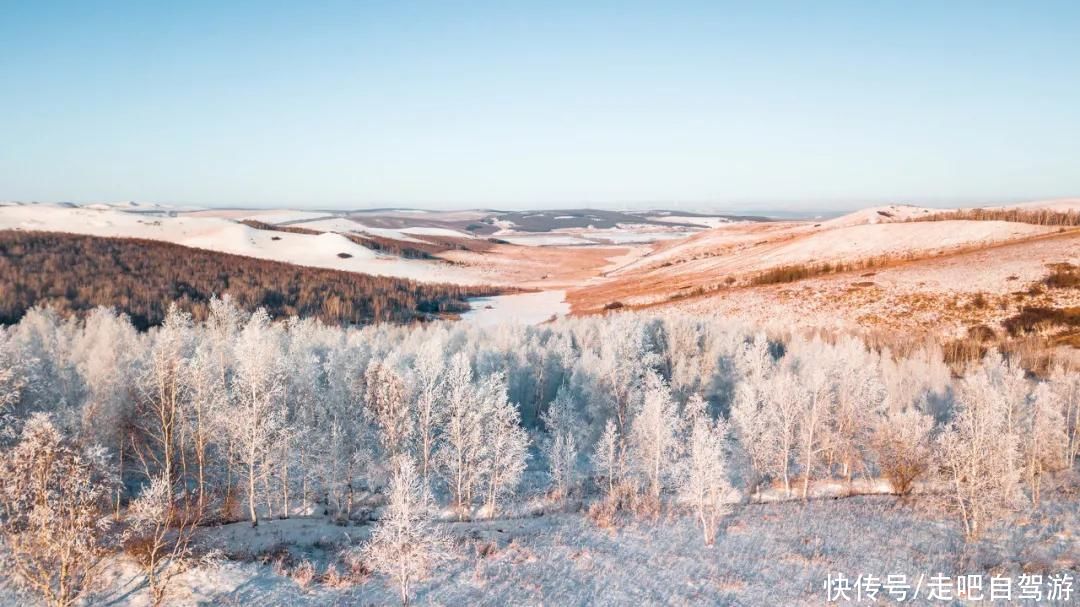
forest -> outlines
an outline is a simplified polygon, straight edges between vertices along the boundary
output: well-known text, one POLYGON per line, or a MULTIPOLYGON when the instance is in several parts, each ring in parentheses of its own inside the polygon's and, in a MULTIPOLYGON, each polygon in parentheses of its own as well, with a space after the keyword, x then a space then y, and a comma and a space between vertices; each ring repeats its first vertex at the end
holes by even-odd
POLYGON ((422 284, 410 280, 307 267, 185 247, 158 241, 41 232, 0 231, 0 324, 15 324, 32 305, 47 304, 64 313, 83 314, 100 305, 113 306, 128 316, 138 330, 161 324, 172 301, 198 319, 206 319, 211 297, 228 292, 235 304, 251 312, 262 307, 271 318, 314 317, 329 323, 362 324, 377 321, 409 322, 469 309, 465 298, 498 294, 501 290, 483 286, 467 287, 444 284, 422 284))
MULTIPOLYGON (((200 528, 243 520, 253 525, 316 511, 342 524, 370 527, 370 538, 334 553, 334 577, 380 575, 405 604, 437 565, 462 550, 437 521, 493 520, 519 510, 520 496, 534 484, 552 504, 577 499, 596 526, 615 529, 625 520, 691 519, 702 545, 716 541, 722 521, 734 511, 769 499, 807 502, 834 485, 850 496, 882 485, 901 502, 937 503, 964 537, 974 542, 1016 514, 1035 508, 1045 496, 1073 485, 1080 444, 1080 372, 1060 366, 1038 379, 996 351, 954 376, 933 345, 899 356, 840 335, 767 334, 717 318, 676 313, 615 313, 530 326, 504 325, 488 328, 450 322, 344 327, 305 317, 274 321, 266 310, 248 312, 231 297, 212 297, 201 320, 172 305, 159 326, 141 333, 127 315, 102 306, 77 319, 46 307, 33 307, 15 324, 0 330, 0 478, 5 506, 0 525, 8 565, 19 588, 54 605, 69 605, 87 594, 100 562, 122 552, 139 562, 155 604, 165 602, 171 580, 187 569, 231 558, 194 542, 200 528)), ((310 563, 293 575, 311 576, 310 563)))

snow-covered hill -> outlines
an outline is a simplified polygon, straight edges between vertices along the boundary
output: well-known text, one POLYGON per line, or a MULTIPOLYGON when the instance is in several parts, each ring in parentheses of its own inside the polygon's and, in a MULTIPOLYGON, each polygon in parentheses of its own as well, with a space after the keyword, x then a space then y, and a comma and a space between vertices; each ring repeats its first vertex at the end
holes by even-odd
POLYGON ((254 229, 230 219, 192 214, 160 212, 151 215, 107 208, 71 207, 56 205, 22 205, 0 207, 0 229, 12 229, 76 233, 96 236, 151 239, 192 247, 308 266, 411 279, 422 281, 473 284, 488 282, 480 274, 436 261, 407 259, 379 253, 350 241, 340 234, 327 233, 316 235, 254 229))

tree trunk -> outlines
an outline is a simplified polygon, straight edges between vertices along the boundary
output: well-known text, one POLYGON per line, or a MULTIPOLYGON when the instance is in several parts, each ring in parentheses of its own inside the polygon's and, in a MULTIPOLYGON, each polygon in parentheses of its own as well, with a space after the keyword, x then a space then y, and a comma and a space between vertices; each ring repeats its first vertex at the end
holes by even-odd
POLYGON ((255 488, 256 484, 255 473, 255 467, 254 458, 249 462, 248 481, 248 490, 249 494, 248 498, 249 506, 249 512, 253 527, 258 526, 258 521, 256 505, 256 493, 255 488))
POLYGON ((282 478, 281 480, 283 488, 283 506, 284 510, 283 514, 283 518, 288 519, 290 515, 289 490, 288 461, 287 452, 283 462, 282 473, 282 478))

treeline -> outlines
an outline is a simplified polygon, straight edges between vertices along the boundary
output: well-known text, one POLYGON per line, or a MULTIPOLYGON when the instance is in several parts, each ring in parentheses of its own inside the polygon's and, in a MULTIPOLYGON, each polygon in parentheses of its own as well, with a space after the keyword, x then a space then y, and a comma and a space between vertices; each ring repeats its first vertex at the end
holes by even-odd
POLYGON ((1055 211, 1047 209, 1031 209, 1013 208, 1009 209, 987 208, 954 210, 913 217, 907 220, 913 222, 963 220, 988 221, 1002 221, 1024 223, 1046 226, 1058 226, 1075 227, 1080 226, 1080 212, 1074 211, 1055 211))
POLYGON ((749 285, 756 286, 790 283, 810 278, 853 271, 875 269, 884 267, 907 260, 916 259, 917 255, 913 253, 877 256, 849 262, 826 262, 817 264, 803 263, 790 264, 773 267, 758 273, 749 278, 749 285))
POLYGON ((17 323, 31 306, 47 304, 64 314, 84 314, 97 306, 113 306, 129 316, 140 331, 161 323, 172 301, 198 319, 207 318, 209 300, 216 294, 229 293, 237 305, 250 312, 263 307, 272 318, 295 316, 314 317, 331 324, 361 324, 379 321, 408 322, 468 310, 467 297, 498 294, 498 288, 417 283, 409 280, 306 267, 186 247, 157 241, 41 232, 0 231, 0 324, 17 323))

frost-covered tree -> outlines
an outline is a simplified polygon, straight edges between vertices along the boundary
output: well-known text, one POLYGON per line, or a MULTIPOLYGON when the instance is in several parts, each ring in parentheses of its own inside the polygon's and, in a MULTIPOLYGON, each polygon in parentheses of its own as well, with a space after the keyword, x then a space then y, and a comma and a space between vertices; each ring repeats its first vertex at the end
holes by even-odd
POLYGON ((489 516, 496 516, 499 499, 513 493, 519 483, 528 458, 529 437, 520 424, 520 414, 516 406, 507 400, 505 380, 501 374, 494 376, 481 387, 483 431, 482 468, 486 483, 486 509, 489 516))
POLYGON ((445 410, 444 398, 446 365, 443 340, 431 339, 424 344, 414 360, 411 378, 411 391, 414 404, 412 410, 414 415, 413 426, 416 430, 413 434, 414 445, 413 450, 419 463, 419 471, 425 487, 430 487, 430 477, 437 442, 443 429, 445 410))
POLYGON ((24 426, 19 443, 0 456, 0 537, 3 541, 0 564, 18 587, 38 595, 49 605, 59 607, 74 605, 86 596, 107 552, 109 499, 116 481, 102 450, 80 451, 56 428, 46 415, 38 413, 31 416, 24 426))
POLYGON ((187 446, 194 461, 192 474, 198 515, 201 519, 210 504, 215 466, 215 456, 219 457, 227 448, 226 442, 217 436, 224 409, 227 405, 228 393, 227 386, 219 382, 218 358, 206 342, 200 342, 190 360, 188 370, 190 400, 182 419, 187 446))
POLYGON ((626 473, 625 456, 625 443, 619 433, 614 420, 609 419, 606 424, 604 430, 596 444, 592 459, 593 467, 597 475, 605 480, 606 497, 611 497, 615 494, 615 490, 625 482, 626 473))
POLYGON ((327 330, 318 320, 293 318, 288 321, 285 360, 287 378, 285 391, 286 425, 289 429, 288 440, 281 443, 279 450, 279 466, 281 481, 283 508, 286 517, 290 514, 290 493, 292 484, 289 480, 298 476, 301 503, 306 506, 311 502, 315 463, 316 446, 325 430, 321 425, 326 422, 321 413, 320 401, 325 397, 323 365, 327 349, 324 339, 328 334, 327 330), (290 474, 293 465, 297 470, 290 474))
POLYGON ((312 460, 316 478, 328 507, 337 519, 348 519, 353 513, 354 500, 358 490, 367 485, 381 470, 380 462, 376 459, 377 431, 369 422, 368 416, 362 415, 362 402, 354 382, 361 378, 369 353, 361 341, 346 340, 335 344, 329 350, 324 364, 325 386, 313 418, 315 423, 312 460))
MULTIPOLYGON (((105 445, 113 455, 118 478, 123 479, 125 466, 130 460, 129 454, 136 413, 135 401, 139 395, 134 385, 142 375, 141 364, 146 357, 144 343, 126 316, 119 315, 111 309, 100 307, 93 309, 83 322, 82 330, 73 336, 72 359, 85 387, 85 399, 81 407, 78 435, 83 443, 105 445)), ((119 517, 122 484, 118 484, 114 500, 115 515, 119 517)))
POLYGON ((775 458, 781 434, 776 426, 776 412, 770 399, 770 379, 776 371, 776 366, 769 352, 767 338, 759 333, 753 340, 742 345, 736 356, 735 361, 738 376, 731 413, 731 421, 736 435, 748 458, 752 474, 749 484, 751 491, 757 490, 763 477, 776 467, 771 464, 775 458))
POLYGON ((404 380, 390 363, 375 361, 367 367, 364 377, 364 400, 367 412, 371 415, 379 430, 379 434, 384 450, 390 458, 402 453, 408 448, 408 442, 413 430, 413 417, 404 380))
POLYGON ((624 434, 629 433, 630 422, 640 407, 647 377, 661 361, 650 340, 646 324, 637 316, 621 314, 609 317, 605 325, 603 338, 598 340, 594 347, 585 351, 577 362, 574 381, 579 385, 577 391, 585 395, 590 408, 590 417, 598 422, 602 422, 611 417, 615 419, 619 431, 624 434))
POLYGON ((1015 361, 1007 359, 996 351, 991 351, 982 362, 982 372, 989 376, 995 388, 994 392, 998 398, 1003 399, 1004 411, 1006 415, 1006 430, 1011 434, 1015 434, 1021 426, 1032 388, 1031 382, 1027 380, 1024 369, 1015 361))
POLYGON ((962 521, 966 537, 975 539, 991 524, 1012 510, 1018 499, 1020 476, 1018 437, 1009 429, 1013 419, 1013 403, 1002 394, 999 380, 1000 360, 991 356, 983 365, 962 379, 959 386, 956 416, 937 440, 937 451, 943 479, 950 487, 952 507, 962 521))
POLYGON ((389 578, 397 588, 403 605, 408 605, 415 584, 426 578, 436 566, 452 556, 452 547, 448 538, 432 522, 429 501, 424 492, 424 486, 411 460, 406 456, 399 456, 394 463, 394 470, 390 483, 387 508, 372 530, 371 538, 361 551, 365 562, 373 570, 389 578))
POLYGON ((1041 497, 1042 480, 1046 473, 1061 470, 1067 466, 1066 455, 1068 440, 1059 392, 1053 390, 1049 384, 1041 383, 1034 391, 1021 423, 1021 452, 1024 478, 1033 504, 1038 505, 1041 497))
POLYGON ((705 544, 710 546, 714 541, 719 520, 730 511, 730 504, 737 496, 728 479, 725 444, 729 429, 723 420, 712 420, 703 406, 689 408, 688 422, 690 429, 686 456, 678 486, 680 499, 691 508, 703 532, 705 544))
POLYGON ((923 412, 937 419, 945 419, 949 413, 946 395, 950 387, 952 374, 949 368, 944 362, 944 356, 939 346, 929 346, 913 350, 903 356, 896 356, 888 350, 883 352, 879 359, 882 381, 885 387, 885 410, 892 413, 904 410, 916 403, 922 403, 923 412))
POLYGON ((20 407, 25 415, 39 411, 47 412, 53 415, 53 422, 64 429, 78 427, 78 408, 85 396, 85 387, 78 372, 73 355, 74 340, 78 330, 78 321, 74 318, 62 319, 53 308, 34 307, 27 312, 18 324, 10 329, 9 343, 20 351, 23 362, 30 364, 26 371, 29 380, 20 399, 20 407))
POLYGON ((789 369, 785 369, 776 373, 766 380, 765 391, 765 409, 757 427, 761 434, 755 439, 748 440, 762 440, 764 453, 762 473, 782 480, 787 495, 791 496, 791 469, 798 444, 800 423, 804 412, 808 409, 809 393, 800 387, 798 376, 789 369))
POLYGON ((678 400, 684 400, 692 394, 711 389, 719 375, 722 355, 718 350, 717 335, 707 327, 709 321, 705 318, 680 314, 662 317, 661 322, 663 347, 661 351, 666 374, 670 379, 670 385, 678 400))
POLYGON ((27 360, 24 353, 13 340, 10 332, 0 327, 0 445, 4 445, 16 438, 17 434, 15 426, 16 419, 15 408, 20 401, 30 379, 29 375, 32 367, 32 361, 27 360))
POLYGON ((136 557, 146 577, 152 604, 156 606, 164 603, 170 582, 176 576, 190 568, 195 562, 192 540, 199 523, 197 503, 188 496, 169 488, 167 477, 163 475, 152 480, 129 506, 127 512, 128 527, 123 534, 128 553, 136 557))
POLYGON ((860 340, 846 339, 837 346, 836 361, 843 367, 834 374, 834 391, 833 408, 828 414, 825 439, 828 458, 838 468, 837 472, 850 483, 855 473, 865 471, 872 428, 872 421, 880 414, 885 404, 885 388, 880 376, 878 356, 867 350, 860 340))
POLYGON ((827 423, 834 409, 836 396, 834 376, 834 366, 831 358, 836 353, 816 338, 811 345, 813 358, 803 362, 798 368, 798 389, 805 393, 805 397, 798 399, 803 405, 798 422, 799 428, 799 446, 801 453, 801 465, 803 478, 801 496, 804 501, 808 499, 810 482, 818 464, 820 454, 828 449, 827 423))
POLYGON ((249 515, 254 527, 258 524, 257 506, 258 490, 256 482, 260 475, 260 468, 268 457, 285 420, 285 412, 283 400, 285 385, 285 371, 282 357, 280 325, 273 325, 264 310, 258 310, 245 325, 235 343, 235 373, 228 404, 223 413, 223 425, 233 442, 233 455, 245 470, 249 515))
POLYGON ((680 423, 675 402, 666 383, 658 374, 650 371, 645 377, 643 402, 640 412, 634 417, 628 442, 630 459, 653 505, 659 505, 662 491, 670 485, 675 465, 678 459, 680 446, 677 440, 680 429, 680 423))
POLYGON ((1067 466, 1072 466, 1080 452, 1080 373, 1075 369, 1070 369, 1060 364, 1055 366, 1050 377, 1050 386, 1060 403, 1066 436, 1065 458, 1067 466))
POLYGON ((183 418, 190 401, 189 361, 194 347, 192 318, 173 304, 169 309, 162 325, 152 337, 153 341, 146 364, 139 380, 139 395, 136 419, 137 434, 135 443, 145 476, 150 479, 163 475, 168 479, 166 491, 172 491, 181 475, 181 460, 184 448, 182 437, 183 418))
POLYGON ((577 414, 573 398, 565 385, 559 388, 555 398, 541 417, 546 431, 541 447, 549 467, 554 494, 560 498, 577 488, 580 476, 577 463, 582 422, 577 414))
POLYGON ((867 440, 872 457, 878 468, 891 485, 894 493, 902 496, 910 493, 916 480, 923 476, 929 469, 932 461, 931 434, 934 419, 913 407, 902 410, 882 413, 873 423, 872 432, 867 440))
POLYGON ((453 503, 460 516, 464 516, 472 508, 474 491, 480 480, 482 459, 484 447, 483 416, 485 408, 480 401, 482 397, 491 394, 480 394, 473 384, 471 366, 465 353, 459 353, 452 358, 447 377, 446 402, 446 418, 444 440, 438 451, 439 468, 450 492, 453 503))
POLYGON ((128 318, 108 308, 97 307, 84 320, 81 330, 73 336, 72 358, 86 391, 81 413, 80 436, 85 440, 118 449, 124 438, 122 431, 130 425, 132 393, 132 385, 138 376, 140 364, 143 358, 142 341, 128 318))

